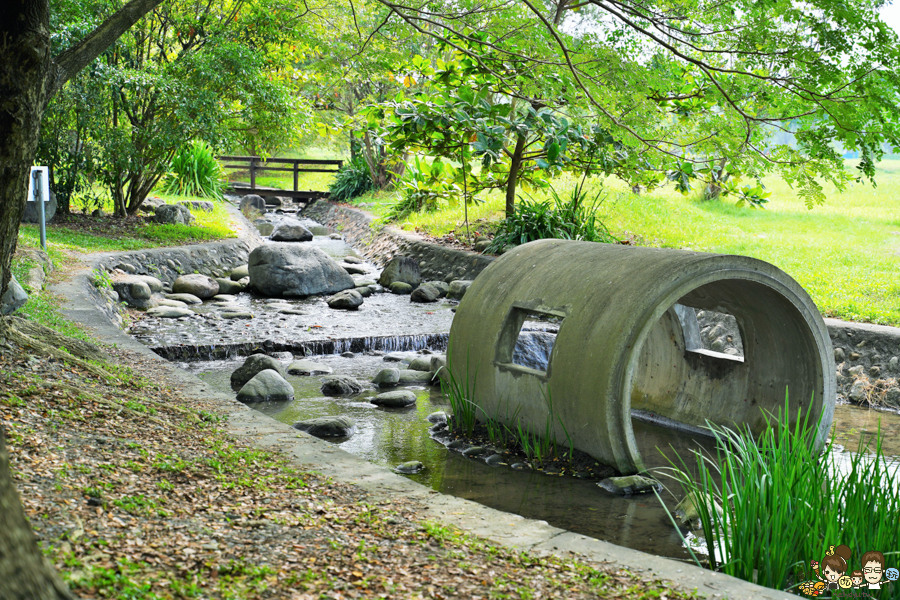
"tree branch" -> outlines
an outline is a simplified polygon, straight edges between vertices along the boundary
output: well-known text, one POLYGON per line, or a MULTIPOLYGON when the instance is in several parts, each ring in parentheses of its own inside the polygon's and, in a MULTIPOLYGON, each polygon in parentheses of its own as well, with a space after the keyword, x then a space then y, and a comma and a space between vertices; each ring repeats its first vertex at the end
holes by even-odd
POLYGON ((99 26, 81 41, 58 55, 53 62, 56 72, 50 83, 46 102, 70 79, 89 64, 111 45, 126 31, 146 14, 161 4, 165 0, 131 0, 125 6, 108 18, 99 26))

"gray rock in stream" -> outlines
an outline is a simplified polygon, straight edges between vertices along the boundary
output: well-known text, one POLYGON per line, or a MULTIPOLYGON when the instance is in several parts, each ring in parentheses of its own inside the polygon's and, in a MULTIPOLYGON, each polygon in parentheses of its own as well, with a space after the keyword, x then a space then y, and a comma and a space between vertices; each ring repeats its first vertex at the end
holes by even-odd
POLYGON ((259 373, 265 370, 273 370, 284 378, 285 373, 284 368, 279 361, 265 354, 253 354, 246 359, 242 366, 233 372, 231 376, 231 383, 233 387, 243 386, 259 373))
POLYGON ((417 399, 416 394, 408 390, 395 390, 397 391, 384 392, 379 394, 370 400, 374 404, 389 408, 404 408, 415 404, 417 399))
POLYGON ((313 233, 306 228, 300 221, 291 217, 286 217, 276 222, 273 230, 270 234, 272 241, 291 242, 305 242, 313 240, 313 233))
POLYGON ((446 412, 442 411, 437 411, 428 415, 426 418, 427 421, 435 424, 446 423, 448 418, 446 412))
POLYGON ((246 277, 249 277, 249 268, 247 264, 244 264, 234 268, 230 274, 230 279, 234 281, 238 281, 246 277))
POLYGON ((158 306, 148 310, 146 313, 147 316, 163 318, 178 318, 190 316, 196 314, 190 309, 186 307, 158 306))
POLYGON ((602 480, 597 485, 613 493, 625 496, 630 496, 636 494, 650 493, 655 490, 660 492, 663 486, 654 479, 638 475, 629 475, 631 476, 613 477, 602 480))
POLYGON ((472 284, 472 280, 455 280, 450 283, 447 295, 448 298, 456 300, 462 299, 470 285, 472 284))
POLYGON ((334 370, 330 367, 310 360, 302 359, 292 362, 288 367, 286 372, 290 375, 295 375, 306 376, 327 374, 331 374, 334 370))
POLYGON ((321 386, 321 392, 327 396, 345 396, 355 394, 361 392, 364 388, 362 384, 354 378, 346 376, 334 376, 324 380, 321 386))
POLYGON ((275 402, 286 402, 294 399, 294 388, 277 372, 271 369, 267 369, 260 372, 248 381, 238 392, 237 399, 242 402, 250 403, 270 401, 275 402))
POLYGON ((352 418, 345 416, 329 416, 303 420, 294 424, 293 427, 297 429, 319 438, 340 437, 349 437, 355 432, 356 428, 355 422, 352 418))
POLYGON ((307 296, 326 293, 331 294, 354 287, 353 279, 331 258, 317 247, 301 244, 273 243, 258 247, 251 252, 249 260, 250 284, 258 291, 271 297, 307 296))
POLYGON ((172 290, 175 293, 184 293, 191 294, 199 298, 204 299, 211 298, 219 293, 219 284, 213 279, 205 275, 195 274, 179 276, 173 283, 172 290))
POLYGON ((429 372, 405 369, 400 371, 400 378, 399 382, 402 384, 414 384, 412 383, 427 384, 432 382, 433 374, 429 372))
POLYGON ((171 300, 180 301, 190 305, 195 305, 202 304, 203 300, 196 296, 192 294, 182 293, 175 293, 171 294, 166 294, 164 297, 171 300))
POLYGON ((225 311, 220 314, 221 318, 230 320, 241 319, 253 319, 254 315, 252 313, 245 311, 242 310, 238 311, 225 311))
POLYGON ((374 384, 379 387, 393 387, 400 383, 400 370, 393 368, 386 368, 388 369, 383 369, 377 373, 373 379, 374 384))
POLYGON ((369 271, 367 268, 361 265, 355 264, 346 263, 341 265, 343 269, 352 275, 366 275, 369 271))
POLYGON ((407 461, 395 467, 394 472, 401 474, 414 474, 422 471, 426 468, 423 463, 419 461, 407 461))
POLYGON ((349 289, 340 292, 328 298, 326 302, 331 309, 356 310, 363 304, 363 297, 356 289, 349 289))
POLYGON ((441 297, 441 293, 439 289, 428 283, 426 283, 421 285, 411 292, 410 297, 410 302, 423 303, 432 303, 437 301, 441 297))
POLYGON ((218 295, 231 295, 238 294, 244 291, 246 287, 246 283, 242 283, 239 281, 234 281, 230 279, 222 278, 216 278, 215 280, 219 287, 218 290, 218 295))
POLYGON ((413 286, 404 282, 393 282, 389 287, 390 291, 394 294, 399 295, 411 294, 413 290, 413 286))
POLYGON ((390 288, 395 282, 401 282, 407 284, 411 287, 410 291, 419 285, 422 281, 418 263, 415 259, 404 256, 394 256, 385 266, 378 281, 379 284, 386 288, 390 288))
POLYGON ((432 370, 431 364, 432 360, 432 356, 428 355, 423 356, 419 356, 414 359, 409 363, 408 368, 410 370, 427 372, 431 372, 432 370))

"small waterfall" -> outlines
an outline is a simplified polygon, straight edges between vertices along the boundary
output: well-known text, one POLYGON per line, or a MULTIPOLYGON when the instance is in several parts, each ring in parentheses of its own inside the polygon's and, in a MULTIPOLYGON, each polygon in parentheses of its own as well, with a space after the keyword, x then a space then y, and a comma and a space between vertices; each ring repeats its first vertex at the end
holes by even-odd
POLYGON ((193 345, 185 344, 150 348, 159 356, 167 360, 178 362, 188 362, 229 359, 259 353, 289 352, 296 356, 308 356, 332 354, 341 354, 347 352, 361 353, 372 351, 392 352, 428 349, 442 351, 446 350, 449 333, 391 336, 381 336, 316 340, 291 343, 277 342, 272 341, 193 345))

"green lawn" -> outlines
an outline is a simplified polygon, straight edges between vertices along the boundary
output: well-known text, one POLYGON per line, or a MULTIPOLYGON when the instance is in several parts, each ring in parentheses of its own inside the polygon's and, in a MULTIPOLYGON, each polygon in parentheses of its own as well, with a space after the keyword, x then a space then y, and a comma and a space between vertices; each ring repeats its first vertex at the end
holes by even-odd
MULTIPOLYGON (((809 292, 825 316, 900 326, 900 215, 897 210, 900 193, 900 159, 882 162, 877 176, 878 188, 865 184, 851 184, 843 194, 831 188, 826 203, 809 210, 784 181, 773 177, 765 182, 772 195, 765 209, 737 208, 732 200, 705 201, 680 195, 669 187, 650 194, 635 195, 619 182, 609 180, 604 191, 605 199, 599 210, 611 232, 640 245, 677 248, 752 256, 773 263, 791 275, 809 292)), ((419 229, 435 235, 464 231, 462 206, 412 215, 398 225, 405 229, 419 229)), ((503 197, 496 191, 486 197, 485 203, 469 207, 469 220, 476 228, 502 217, 503 197)), ((367 194, 355 201, 377 215, 382 215, 398 194, 380 192, 367 194)), ((565 176, 553 183, 560 194, 567 192, 578 180, 565 176)))

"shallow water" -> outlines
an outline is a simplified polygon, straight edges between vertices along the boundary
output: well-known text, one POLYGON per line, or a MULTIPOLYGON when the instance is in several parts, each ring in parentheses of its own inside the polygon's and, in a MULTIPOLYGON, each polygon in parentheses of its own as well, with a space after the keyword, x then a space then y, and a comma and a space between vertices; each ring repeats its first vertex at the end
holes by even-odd
MULTIPOLYGON (((505 466, 493 467, 450 450, 430 437, 427 414, 450 407, 437 389, 426 386, 406 386, 417 394, 417 405, 403 409, 381 409, 367 400, 379 392, 373 387, 352 398, 325 398, 319 389, 324 376, 287 376, 296 391, 293 402, 253 405, 257 409, 285 423, 327 415, 345 415, 355 419, 357 430, 351 438, 332 442, 350 453, 389 468, 414 459, 427 465, 423 472, 408 477, 438 491, 469 499, 494 508, 545 521, 560 528, 662 556, 690 560, 678 531, 654 495, 621 498, 598 487, 595 481, 548 475, 535 471, 516 471, 505 466)), ((225 320, 221 305, 210 301, 194 309, 198 315, 177 320, 144 319, 131 326, 134 337, 170 356, 212 356, 211 348, 225 348, 224 357, 258 344, 270 350, 272 342, 289 348, 296 358, 303 355, 332 368, 336 374, 353 376, 366 384, 382 368, 399 366, 371 353, 361 352, 351 358, 338 355, 346 349, 419 349, 436 343, 434 334, 446 334, 451 327, 453 303, 413 304, 408 297, 382 293, 367 298, 359 311, 338 311, 328 308, 323 297, 287 300, 262 298, 244 292, 228 304, 255 314, 252 320, 225 320), (303 310, 303 315, 279 314, 279 306, 303 310), (317 352, 335 353, 309 357, 317 352)), ((845 405, 836 407, 834 421, 834 451, 848 458, 847 449, 856 450, 860 440, 872 441, 880 424, 886 456, 900 456, 900 414, 845 405)), ((689 451, 698 447, 712 448, 709 439, 696 441, 686 434, 636 421, 633 429, 648 467, 669 467, 668 458, 694 463, 689 451)), ((244 357, 176 363, 222 392, 233 394, 229 376, 245 359, 244 357)), ((353 252, 343 242, 316 237, 316 243, 336 258, 353 252)), ((370 264, 371 274, 353 277, 358 280, 377 280, 378 271, 370 264)), ((675 507, 672 494, 662 493, 669 511, 675 507)), ((664 485, 672 481, 657 474, 664 485)))

